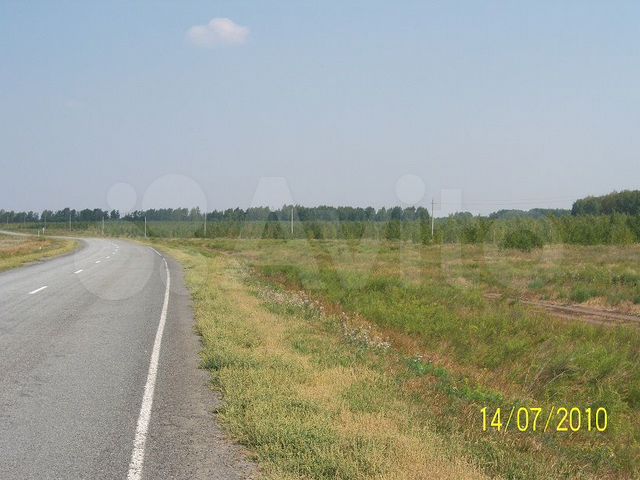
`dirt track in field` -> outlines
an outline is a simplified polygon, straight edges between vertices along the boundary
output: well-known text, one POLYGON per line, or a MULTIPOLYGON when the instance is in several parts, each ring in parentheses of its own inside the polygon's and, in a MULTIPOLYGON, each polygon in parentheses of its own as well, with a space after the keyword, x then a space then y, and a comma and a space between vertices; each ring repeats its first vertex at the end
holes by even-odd
MULTIPOLYGON (((588 323, 613 326, 618 325, 635 325, 640 327, 640 316, 633 315, 609 309, 591 307, 579 305, 564 305, 546 301, 538 300, 519 299, 518 301, 526 305, 545 310, 555 316, 563 319, 584 321, 588 323)), ((502 294, 490 293, 485 295, 488 299, 498 300, 502 298, 502 294)))

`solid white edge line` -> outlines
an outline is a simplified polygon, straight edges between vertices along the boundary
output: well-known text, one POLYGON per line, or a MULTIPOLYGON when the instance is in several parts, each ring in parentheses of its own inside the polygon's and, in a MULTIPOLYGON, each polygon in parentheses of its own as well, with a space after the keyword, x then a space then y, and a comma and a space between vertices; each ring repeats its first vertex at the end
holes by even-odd
POLYGON ((167 313, 170 289, 170 273, 166 259, 159 254, 162 258, 165 266, 166 274, 166 286, 164 300, 160 320, 155 338, 140 412, 137 424, 133 450, 130 461, 127 480, 139 480, 142 475, 146 440, 152 407, 162 339, 167 313))
POLYGON ((47 286, 43 286, 39 288, 30 292, 29 291, 29 295, 32 295, 41 291, 49 287, 47 286))
POLYGON ((76 271, 75 270, 74 274, 78 274, 82 272, 83 270, 84 269, 80 269, 76 271))

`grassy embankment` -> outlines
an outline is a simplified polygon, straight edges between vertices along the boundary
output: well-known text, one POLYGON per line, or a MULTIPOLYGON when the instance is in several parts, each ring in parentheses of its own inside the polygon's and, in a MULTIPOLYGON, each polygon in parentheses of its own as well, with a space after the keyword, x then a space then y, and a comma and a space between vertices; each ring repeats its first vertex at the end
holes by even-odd
POLYGON ((478 469, 464 458, 461 442, 455 437, 444 439, 433 432, 423 406, 412 392, 398 389, 396 379, 386 372, 398 365, 398 358, 383 344, 356 330, 345 332, 335 316, 326 314, 320 305, 298 295, 292 295, 255 281, 240 260, 204 249, 181 246, 167 250, 186 266, 188 284, 193 293, 198 328, 204 339, 203 365, 212 371, 214 383, 224 394, 224 407, 219 413, 235 436, 254 451, 266 478, 281 479, 319 478, 330 479, 384 478, 405 479, 446 478, 484 478, 478 469))
POLYGON ((0 271, 21 266, 30 263, 48 258, 65 254, 75 250, 78 246, 77 242, 73 240, 55 239, 43 237, 28 236, 17 236, 0 234, 0 271))
MULTIPOLYGON (((639 474, 640 334, 637 329, 601 327, 563 321, 510 301, 487 301, 483 295, 488 291, 522 289, 538 269, 562 268, 565 287, 572 288, 567 279, 584 280, 584 276, 571 274, 585 268, 614 272, 618 267, 601 260, 613 251, 599 251, 590 265, 587 250, 546 251, 542 254, 506 254, 474 248, 429 248, 399 244, 328 242, 280 242, 264 241, 174 241, 172 253, 189 267, 188 283, 193 288, 199 328, 205 339, 204 363, 225 395, 225 406, 221 414, 233 432, 256 452, 266 471, 274 478, 427 478, 477 475, 477 470, 509 478, 633 478, 639 474), (544 433, 482 432, 479 408, 515 405, 531 406, 606 407, 610 415, 608 432, 544 433)), ((614 282, 615 288, 631 299, 635 286, 614 282)), ((614 255, 638 255, 634 249, 614 255)))

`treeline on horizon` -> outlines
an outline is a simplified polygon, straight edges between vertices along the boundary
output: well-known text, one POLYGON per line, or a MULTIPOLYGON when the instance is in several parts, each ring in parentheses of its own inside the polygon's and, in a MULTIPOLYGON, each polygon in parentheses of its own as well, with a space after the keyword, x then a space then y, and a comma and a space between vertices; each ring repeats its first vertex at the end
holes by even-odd
POLYGON ((432 237, 430 213, 423 207, 394 207, 390 208, 334 207, 329 206, 309 207, 286 205, 274 211, 267 207, 239 208, 207 212, 208 228, 204 230, 204 214, 197 208, 157 209, 139 210, 123 215, 118 210, 86 209, 77 211, 69 208, 57 211, 47 210, 40 213, 0 211, 1 223, 49 225, 58 228, 87 229, 101 232, 101 220, 108 220, 105 235, 137 236, 142 234, 146 217, 148 236, 167 237, 247 238, 370 239, 403 240, 426 244, 459 242, 471 244, 490 243, 527 250, 551 243, 562 243, 592 245, 599 244, 626 244, 640 242, 640 191, 622 191, 598 197, 587 197, 576 201, 571 210, 559 209, 501 210, 486 216, 475 216, 467 212, 456 213, 445 218, 435 218, 435 231, 432 237), (293 208, 295 228, 291 233, 289 222, 293 208))
POLYGON ((626 191, 616 192, 601 196, 590 196, 578 200, 574 203, 571 211, 572 215, 608 215, 617 213, 631 215, 640 215, 640 190, 624 190, 626 191))
MULTIPOLYGON (((372 207, 337 207, 329 206, 307 207, 296 205, 286 205, 274 211, 268 207, 252 207, 245 210, 240 208, 212 211, 207 213, 207 221, 276 221, 290 218, 292 208, 295 221, 324 221, 387 222, 393 220, 405 221, 428 220, 432 216, 425 207, 396 207, 376 209, 372 207)), ((0 221, 7 223, 28 223, 91 222, 109 220, 150 221, 197 221, 204 220, 204 213, 197 208, 170 208, 138 210, 122 215, 119 210, 88 209, 78 210, 67 208, 55 211, 47 210, 40 212, 9 211, 0 209, 0 221)), ((535 208, 527 211, 519 210, 500 210, 489 215, 489 219, 533 218, 558 217, 571 215, 571 211, 566 209, 547 209, 535 208)), ((472 218, 475 216, 469 212, 458 212, 450 216, 461 218, 472 218)))
MULTIPOLYGON (((275 221, 289 218, 293 209, 295 221, 362 221, 387 222, 391 220, 410 221, 431 218, 428 210, 423 207, 397 207, 376 209, 372 207, 324 206, 308 207, 297 205, 285 205, 279 209, 274 210, 267 207, 252 207, 245 209, 237 208, 207 212, 207 221, 275 221)), ((0 220, 8 223, 33 222, 87 222, 106 220, 113 220, 146 221, 195 221, 204 220, 204 213, 197 208, 169 208, 138 210, 124 214, 117 210, 89 209, 78 210, 67 208, 55 211, 45 210, 39 213, 31 211, 23 212, 0 210, 0 220)))

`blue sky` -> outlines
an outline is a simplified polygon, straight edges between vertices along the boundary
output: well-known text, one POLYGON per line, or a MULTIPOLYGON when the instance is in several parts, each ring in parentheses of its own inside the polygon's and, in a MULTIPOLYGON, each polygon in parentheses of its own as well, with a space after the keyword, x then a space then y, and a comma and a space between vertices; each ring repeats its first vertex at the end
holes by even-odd
POLYGON ((640 2, 314 2, 214 1, 192 2, 4 2, 0 2, 0 209, 111 207, 129 208, 198 205, 209 209, 291 201, 302 204, 363 205, 430 204, 432 196, 443 203, 440 213, 459 209, 485 213, 500 208, 567 207, 573 198, 639 186, 640 121, 640 2), (208 26, 216 18, 232 22, 208 26))

